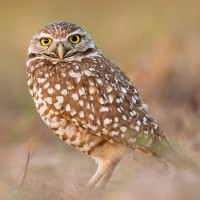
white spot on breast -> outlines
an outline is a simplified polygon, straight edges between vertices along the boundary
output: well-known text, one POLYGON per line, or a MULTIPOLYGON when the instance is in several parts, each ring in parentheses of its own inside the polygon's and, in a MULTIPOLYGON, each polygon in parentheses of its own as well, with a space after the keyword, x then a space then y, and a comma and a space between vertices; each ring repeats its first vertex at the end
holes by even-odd
POLYGON ((99 125, 101 125, 101 121, 98 119, 97 118, 96 123, 99 125))
POLYGON ((92 73, 88 70, 84 70, 84 74, 87 76, 92 76, 94 74, 92 73))
MULTIPOLYGON (((46 118, 50 119, 51 118, 52 118, 52 115, 54 115, 54 111, 52 110, 48 110, 50 111, 46 114, 46 118)), ((56 117, 54 117, 54 118, 55 118, 56 117)), ((51 120, 52 120, 52 119, 51 119, 51 120)))
POLYGON ((109 110, 109 108, 105 106, 103 106, 100 108, 100 112, 108 112, 109 110))
POLYGON ((108 130, 104 127, 102 130, 103 133, 106 134, 108 133, 108 130))
POLYGON ((74 139, 76 140, 69 142, 75 146, 79 146, 81 142, 80 138, 79 138, 74 139))
POLYGON ((75 124, 77 124, 78 120, 77 122, 77 119, 72 118, 71 121, 75 124))
POLYGON ((40 83, 43 83, 48 80, 45 78, 40 78, 40 83))
POLYGON ((117 131, 111 131, 110 136, 114 136, 119 134, 118 133, 117 131))
POLYGON ((141 109, 143 109, 147 111, 148 111, 148 105, 143 103, 141 106, 141 109))
POLYGON ((94 120, 94 115, 92 114, 90 114, 89 117, 91 120, 94 120))
POLYGON ((123 126, 119 128, 121 129, 120 130, 125 133, 127 131, 127 127, 123 126))
POLYGON ((45 122, 49 127, 51 123, 49 119, 48 120, 46 117, 45 122))
POLYGON ((50 126, 52 129, 57 128, 59 127, 59 123, 57 122, 52 122, 51 120, 50 126))
POLYGON ((81 77, 76 77, 75 80, 76 83, 79 83, 81 79, 81 77))
POLYGON ((85 90, 83 87, 80 89, 79 88, 79 93, 82 97, 82 95, 86 95, 85 90))
POLYGON ((49 74, 47 72, 45 75, 45 78, 49 78, 49 74))
POLYGON ((134 87, 134 92, 137 94, 138 93, 136 89, 134 87))
POLYGON ((77 113, 75 109, 71 109, 70 114, 73 116, 77 113))
POLYGON ((89 87, 89 92, 90 94, 94 94, 96 92, 96 88, 92 86, 89 87))
POLYGON ((100 104, 105 104, 103 98, 101 96, 99 99, 100 104))
POLYGON ((113 97, 114 96, 110 95, 108 97, 110 103, 114 102, 113 101, 113 97))
POLYGON ((84 144, 83 148, 85 152, 86 150, 86 152, 89 151, 90 147, 88 144, 84 144))
POLYGON ((46 104, 44 107, 44 105, 40 107, 39 110, 40 115, 43 115, 44 113, 47 109, 46 104))
POLYGON ((86 108, 89 109, 91 108, 90 103, 86 102, 86 108))
POLYGON ((79 114, 80 118, 84 118, 84 113, 85 112, 81 111, 77 114, 79 114))
POLYGON ((136 115, 136 111, 132 110, 130 113, 131 116, 135 116, 136 115))
POLYGON ((37 93, 39 94, 37 95, 41 95, 42 93, 42 88, 41 87, 39 88, 37 93))
POLYGON ((107 85, 106 89, 109 94, 112 90, 112 87, 108 85, 107 85))
POLYGON ((77 94, 75 93, 71 95, 73 96, 71 97, 75 100, 73 101, 77 101, 79 98, 77 94))
POLYGON ((64 73, 62 73, 62 77, 65 78, 66 78, 66 74, 64 73))
POLYGON ((147 118, 145 117, 143 117, 143 124, 147 125, 147 124, 146 121, 147 123, 147 118))
POLYGON ((118 107, 123 111, 124 111, 124 108, 122 106, 118 107))
POLYGON ((109 124, 110 124, 110 120, 111 119, 107 118, 106 119, 105 118, 103 122, 105 126, 109 124))
POLYGON ((69 113, 70 109, 71 111, 70 104, 67 104, 65 108, 67 112, 68 111, 69 113))
POLYGON ((33 90, 29 89, 29 91, 31 95, 32 97, 33 95, 33 90))
POLYGON ((58 120, 57 117, 52 117, 54 118, 50 119, 51 121, 51 125, 50 123, 51 127, 52 128, 58 128, 59 126, 58 120))
POLYGON ((114 123, 113 126, 113 128, 117 128, 118 127, 118 123, 114 123))
POLYGON ((110 143, 114 143, 113 139, 112 138, 110 139, 109 140, 110 143))
POLYGON ((94 74, 92 72, 88 70, 84 70, 84 74, 87 76, 92 76, 94 74))
POLYGON ((121 87, 121 89, 122 93, 126 94, 127 92, 126 88, 125 87, 121 87))
POLYGON ((121 109, 119 107, 117 108, 118 112, 122 113, 121 109))
POLYGON ((28 86, 30 86, 32 84, 33 80, 31 77, 28 81, 28 86))
POLYGON ((73 77, 79 77, 83 75, 79 72, 75 72, 72 70, 70 70, 69 73, 70 76, 73 77))
POLYGON ((89 98, 90 100, 94 100, 93 96, 90 95, 89 98))
POLYGON ((66 135, 62 133, 65 133, 65 129, 64 129, 61 127, 59 127, 57 131, 56 129, 56 134, 57 134, 62 137, 59 138, 62 139, 63 140, 62 134, 63 136, 66 135))
POLYGON ((79 102, 80 106, 84 106, 84 104, 83 100, 79 100, 79 102))
POLYGON ((61 107, 60 103, 56 102, 57 103, 54 103, 55 108, 57 109, 61 109, 61 107))
POLYGON ((53 90, 54 92, 53 88, 48 88, 47 90, 48 94, 53 94, 53 90))
POLYGON ((97 136, 101 136, 102 135, 101 132, 97 132, 95 133, 97 136))
POLYGON ((37 91, 37 89, 34 84, 33 88, 33 92, 36 93, 37 91))
POLYGON ((119 122, 119 121, 118 117, 115 117, 114 120, 115 122, 119 122))
POLYGON ((95 71, 95 69, 93 68, 89 68, 90 71, 95 71))
POLYGON ((103 85, 103 83, 101 79, 97 78, 95 80, 98 84, 103 85))
POLYGON ((88 82, 90 86, 94 86, 94 84, 93 80, 88 80, 88 82))
POLYGON ((43 87, 45 89, 47 89, 49 86, 50 85, 49 82, 46 82, 43 87))
POLYGON ((134 98, 137 100, 139 100, 139 96, 138 95, 134 95, 134 98))
POLYGON ((124 115, 121 117, 125 120, 127 120, 127 117, 124 115))
POLYGON ((135 105, 136 102, 136 99, 132 96, 132 101, 135 105))
POLYGON ((141 125, 141 122, 139 120, 135 123, 139 126, 141 125))
POLYGON ((135 129, 138 133, 140 129, 140 127, 139 126, 135 126, 135 129))
POLYGON ((47 97, 46 100, 48 104, 52 104, 52 98, 51 97, 47 97))
POLYGON ((55 87, 56 90, 60 90, 61 89, 61 85, 60 84, 56 84, 55 87))
POLYGON ((97 131, 98 127, 99 126, 92 126, 92 131, 97 131))
POLYGON ((70 90, 74 89, 74 87, 71 83, 67 82, 67 89, 70 90))
POLYGON ((157 129, 158 127, 158 126, 155 122, 154 124, 154 129, 157 129))
POLYGON ((150 133, 147 131, 148 130, 144 131, 144 134, 148 135, 150 133))
POLYGON ((60 104, 64 102, 64 100, 63 96, 56 96, 57 102, 60 104))
POLYGON ((68 90, 64 89, 61 91, 61 95, 66 96, 67 95, 67 91, 68 90))

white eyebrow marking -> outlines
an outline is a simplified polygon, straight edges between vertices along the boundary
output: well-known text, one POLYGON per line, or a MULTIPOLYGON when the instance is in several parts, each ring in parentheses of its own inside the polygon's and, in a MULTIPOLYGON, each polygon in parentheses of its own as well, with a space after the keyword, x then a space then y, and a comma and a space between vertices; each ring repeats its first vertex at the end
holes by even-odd
POLYGON ((83 35, 83 31, 80 29, 77 30, 67 35, 67 37, 70 37, 71 35, 78 34, 83 35))
POLYGON ((51 38, 53 37, 49 34, 42 32, 37 34, 34 36, 34 39, 40 39, 45 37, 53 39, 51 38))

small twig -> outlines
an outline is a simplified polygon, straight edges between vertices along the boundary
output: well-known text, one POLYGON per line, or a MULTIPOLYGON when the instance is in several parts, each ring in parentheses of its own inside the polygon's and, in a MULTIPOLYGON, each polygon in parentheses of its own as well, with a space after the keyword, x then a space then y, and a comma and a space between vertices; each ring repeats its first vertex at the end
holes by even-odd
POLYGON ((31 138, 30 138, 28 150, 27 158, 26 162, 25 169, 21 183, 19 189, 20 192, 24 184, 26 177, 28 169, 30 157, 30 153, 31 143, 31 138))

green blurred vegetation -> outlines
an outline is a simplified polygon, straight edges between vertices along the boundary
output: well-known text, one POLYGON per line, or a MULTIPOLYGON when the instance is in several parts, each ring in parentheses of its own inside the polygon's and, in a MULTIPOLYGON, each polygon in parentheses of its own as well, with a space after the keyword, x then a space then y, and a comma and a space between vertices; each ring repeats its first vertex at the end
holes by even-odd
MULTIPOLYGON (((27 88, 25 63, 27 58, 27 50, 29 41, 37 30, 48 23, 56 21, 71 21, 80 25, 90 34, 101 51, 125 71, 138 88, 145 101, 150 107, 152 114, 175 142, 185 147, 187 152, 195 156, 200 150, 200 94, 199 90, 200 84, 200 0, 171 0, 167 1, 157 0, 148 1, 138 0, 108 1, 104 0, 100 1, 79 0, 75 1, 64 0, 60 1, 24 1, 0 1, 0 24, 1 30, 0 45, 0 119, 0 193, 6 188, 16 187, 19 182, 18 174, 23 168, 26 158, 27 147, 30 137, 35 147, 42 140, 43 149, 49 149, 45 151, 38 150, 40 155, 46 157, 49 151, 55 151, 63 156, 58 158, 64 159, 64 155, 68 156, 67 161, 74 163, 73 167, 81 162, 82 157, 54 137, 52 135, 37 113, 27 88), (78 159, 73 160, 74 156, 78 159)), ((45 172, 44 179, 53 174, 47 159, 47 168, 43 169, 35 167, 40 161, 34 163, 29 175, 39 177, 45 172), (40 173, 36 172, 40 169, 40 173)), ((94 169, 92 162, 85 156, 84 158, 89 164, 85 166, 85 172, 89 173, 87 168, 94 169)), ((58 164, 56 160, 52 167, 59 174, 58 164)), ((81 173, 80 177, 84 178, 81 173)))

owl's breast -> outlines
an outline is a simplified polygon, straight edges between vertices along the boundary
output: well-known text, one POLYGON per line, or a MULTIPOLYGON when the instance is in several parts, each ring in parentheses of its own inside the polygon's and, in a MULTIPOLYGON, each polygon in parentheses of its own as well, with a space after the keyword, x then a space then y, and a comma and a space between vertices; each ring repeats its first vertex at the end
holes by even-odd
POLYGON ((116 81, 116 77, 110 72, 100 68, 95 67, 90 63, 75 62, 67 65, 60 63, 60 65, 48 65, 38 68, 35 71, 31 82, 30 89, 37 108, 44 121, 49 125, 49 116, 46 112, 47 109, 59 117, 60 121, 64 119, 69 121, 76 125, 94 133, 95 134, 100 136, 105 135, 111 136, 111 137, 120 135, 126 132, 130 127, 131 121, 135 120, 132 115, 131 104, 130 100, 131 98, 130 94, 123 93, 125 89, 116 81))
POLYGON ((89 99, 86 101, 88 97, 87 90, 82 85, 83 81, 82 73, 77 71, 64 68, 50 67, 40 67, 32 73, 28 73, 28 82, 29 90, 32 96, 35 103, 36 108, 40 115, 42 119, 56 134, 58 136, 68 144, 78 149, 83 152, 88 153, 94 148, 94 146, 102 140, 102 138, 90 133, 87 129, 80 125, 80 123, 87 114, 86 109, 91 109, 89 99))

